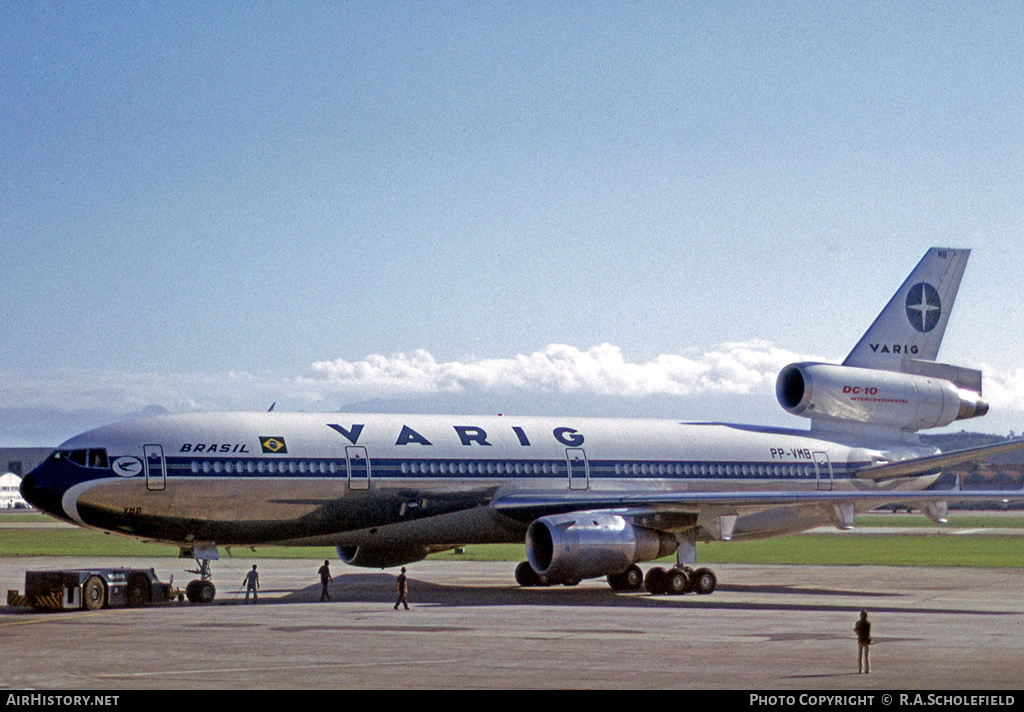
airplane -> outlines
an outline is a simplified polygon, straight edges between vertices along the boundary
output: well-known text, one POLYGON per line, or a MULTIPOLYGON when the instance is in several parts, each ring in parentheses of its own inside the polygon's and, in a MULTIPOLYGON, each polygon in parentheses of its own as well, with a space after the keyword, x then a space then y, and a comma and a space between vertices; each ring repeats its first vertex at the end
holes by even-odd
POLYGON ((186 591, 191 601, 208 602, 216 596, 210 568, 221 547, 269 545, 334 546, 344 563, 382 569, 417 562, 429 554, 471 544, 525 542, 527 559, 516 567, 515 578, 521 586, 566 584, 606 575, 612 590, 710 594, 718 583, 713 570, 697 566, 696 543, 766 537, 802 531, 830 523, 842 529, 853 528, 855 515, 888 503, 916 504, 935 521, 945 521, 949 501, 1022 497, 1020 492, 925 491, 948 466, 1023 448, 1024 438, 945 454, 921 441, 917 432, 986 414, 980 372, 935 361, 970 252, 965 249, 929 249, 841 365, 802 361, 782 368, 776 383, 777 400, 787 412, 810 419, 809 430, 665 420, 458 415, 311 413, 200 413, 151 417, 98 428, 67 440, 22 481, 23 497, 42 511, 82 526, 175 545, 201 565, 186 591), (677 564, 643 571, 637 565, 674 554, 677 564))

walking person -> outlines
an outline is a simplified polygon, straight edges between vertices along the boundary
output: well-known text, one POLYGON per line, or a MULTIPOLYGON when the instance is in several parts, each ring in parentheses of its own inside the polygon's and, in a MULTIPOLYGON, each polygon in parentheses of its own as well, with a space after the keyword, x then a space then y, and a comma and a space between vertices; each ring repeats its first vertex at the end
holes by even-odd
POLYGON ((853 629, 857 635, 858 641, 858 674, 868 674, 871 672, 870 668, 869 651, 871 643, 871 624, 868 619, 868 614, 866 610, 861 610, 860 616, 853 629))
POLYGON ((394 610, 398 610, 399 604, 404 605, 405 610, 410 610, 407 601, 408 585, 405 567, 402 567, 399 575, 396 580, 396 588, 398 597, 394 606, 394 610))
POLYGON ((325 559, 323 566, 322 565, 318 571, 322 587, 320 601, 327 601, 331 600, 328 588, 329 583, 333 580, 329 568, 329 561, 325 559))
POLYGON ((254 605, 258 600, 259 576, 257 572, 257 565, 253 564, 251 571, 246 574, 243 584, 246 586, 245 603, 248 603, 250 593, 252 594, 254 605))

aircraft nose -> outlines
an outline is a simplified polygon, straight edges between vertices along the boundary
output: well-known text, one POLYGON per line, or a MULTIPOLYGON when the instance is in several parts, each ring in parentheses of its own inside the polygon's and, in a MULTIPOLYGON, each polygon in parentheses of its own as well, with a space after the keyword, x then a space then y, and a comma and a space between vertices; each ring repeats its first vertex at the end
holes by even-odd
POLYGON ((21 497, 31 505, 38 508, 36 501, 36 486, 34 474, 30 473, 21 480, 20 491, 21 497))
POLYGON ((23 478, 20 488, 21 496, 31 505, 40 510, 61 518, 68 519, 63 509, 62 504, 62 492, 54 489, 41 486, 35 470, 23 478))

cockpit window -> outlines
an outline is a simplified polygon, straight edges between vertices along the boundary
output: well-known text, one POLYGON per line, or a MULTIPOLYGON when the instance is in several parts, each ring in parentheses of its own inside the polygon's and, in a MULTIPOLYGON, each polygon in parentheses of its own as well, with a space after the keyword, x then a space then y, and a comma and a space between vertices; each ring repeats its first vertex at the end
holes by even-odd
POLYGON ((82 467, 105 469, 109 467, 109 462, 107 451, 101 448, 94 449, 82 449, 69 451, 65 450, 59 450, 55 451, 49 456, 48 460, 57 462, 64 461, 69 461, 82 467))

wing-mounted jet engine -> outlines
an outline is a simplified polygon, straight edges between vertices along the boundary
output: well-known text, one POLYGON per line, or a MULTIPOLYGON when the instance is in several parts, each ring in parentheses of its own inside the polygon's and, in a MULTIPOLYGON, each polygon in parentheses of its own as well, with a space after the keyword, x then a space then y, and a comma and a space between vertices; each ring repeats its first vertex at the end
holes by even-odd
POLYGON ((529 566, 536 578, 524 566, 516 573, 521 584, 554 583, 574 585, 587 578, 609 575, 613 585, 626 590, 639 588, 644 576, 635 564, 656 559, 675 552, 677 544, 675 538, 663 532, 636 526, 620 515, 604 511, 596 511, 547 516, 533 521, 526 533, 526 547, 529 566))

